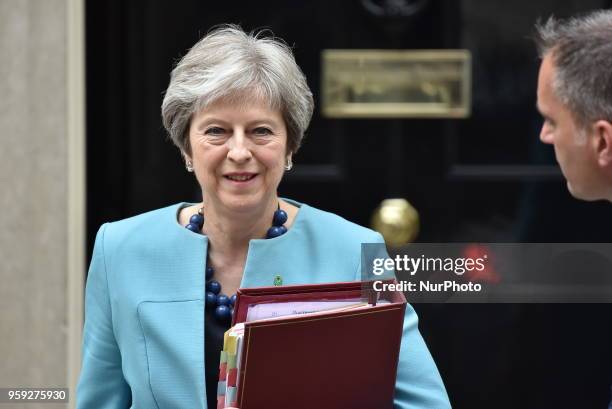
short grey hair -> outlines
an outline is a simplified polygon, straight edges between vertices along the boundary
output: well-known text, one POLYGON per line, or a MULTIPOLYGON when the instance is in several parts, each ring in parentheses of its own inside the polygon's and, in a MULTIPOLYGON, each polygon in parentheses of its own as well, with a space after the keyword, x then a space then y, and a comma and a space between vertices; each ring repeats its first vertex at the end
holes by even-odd
POLYGON ((188 135, 191 118, 194 114, 219 100, 226 99, 238 102, 251 98, 264 100, 273 108, 281 111, 287 130, 287 153, 295 153, 299 147, 312 116, 314 104, 312 94, 308 86, 304 75, 296 63, 291 50, 283 41, 274 37, 267 36, 265 31, 246 33, 237 25, 224 25, 214 29, 196 43, 178 63, 171 73, 171 78, 162 105, 162 117, 164 126, 173 142, 183 152, 191 154, 188 135))
POLYGON ((537 33, 536 38, 539 54, 541 58, 551 53, 555 68, 555 76, 553 80, 553 89, 562 102, 570 109, 579 125, 584 128, 591 122, 602 119, 612 122, 612 10, 598 10, 582 16, 561 20, 551 17, 544 23, 539 22, 536 26, 537 33))

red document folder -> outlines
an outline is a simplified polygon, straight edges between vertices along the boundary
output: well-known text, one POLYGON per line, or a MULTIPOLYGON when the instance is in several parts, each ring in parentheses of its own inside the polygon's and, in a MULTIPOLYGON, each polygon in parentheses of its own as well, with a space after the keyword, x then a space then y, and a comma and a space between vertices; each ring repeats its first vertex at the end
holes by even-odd
MULTIPOLYGON (((398 359, 401 341, 406 300, 401 292, 380 292, 380 298, 390 302, 361 309, 321 313, 311 316, 298 316, 245 323, 245 327, 240 371, 238 375, 237 406, 241 409, 387 409, 392 408, 398 359)), ((325 284, 238 289, 233 325, 245 321, 249 305, 267 302, 330 300, 362 297, 367 287, 371 287, 371 283, 348 282, 325 284)))

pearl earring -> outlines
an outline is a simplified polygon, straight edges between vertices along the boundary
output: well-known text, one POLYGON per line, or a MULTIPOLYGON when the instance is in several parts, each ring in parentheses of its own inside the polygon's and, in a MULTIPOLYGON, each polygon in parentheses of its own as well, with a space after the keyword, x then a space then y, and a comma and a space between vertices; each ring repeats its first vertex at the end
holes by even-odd
POLYGON ((290 155, 287 159, 287 163, 284 169, 288 171, 292 169, 293 165, 291 156, 290 155))
POLYGON ((193 172, 193 170, 194 170, 192 161, 188 161, 190 160, 186 161, 186 170, 189 172, 193 172))

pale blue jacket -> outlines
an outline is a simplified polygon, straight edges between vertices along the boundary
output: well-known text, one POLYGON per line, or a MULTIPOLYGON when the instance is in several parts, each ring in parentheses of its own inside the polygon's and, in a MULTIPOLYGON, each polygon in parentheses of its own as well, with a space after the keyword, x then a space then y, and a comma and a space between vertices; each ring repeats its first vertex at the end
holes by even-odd
MULTIPOLYGON (((181 203, 116 222, 102 225, 97 235, 86 287, 85 316, 81 373, 77 391, 77 408, 87 409, 118 408, 161 409, 184 409, 206 408, 204 369, 204 268, 207 251, 207 237, 187 230, 177 222, 178 211, 187 204, 181 203)), ((377 233, 349 222, 338 216, 292 201, 300 208, 293 225, 286 234, 274 239, 258 239, 250 241, 241 287, 272 286, 275 275, 281 275, 283 285, 360 280, 360 243, 382 243, 382 237, 377 233)), ((413 309, 407 305, 395 394, 395 407, 405 409, 447 409, 450 405, 441 377, 417 327, 417 317, 413 309)))

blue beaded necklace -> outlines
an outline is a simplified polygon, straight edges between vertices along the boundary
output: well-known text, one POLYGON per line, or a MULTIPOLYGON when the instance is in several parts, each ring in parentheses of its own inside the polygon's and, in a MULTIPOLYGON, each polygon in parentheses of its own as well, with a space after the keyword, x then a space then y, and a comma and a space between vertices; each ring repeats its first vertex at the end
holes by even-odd
MULTIPOLYGON (((208 265, 208 256, 205 270, 206 284, 205 303, 208 310, 214 310, 214 315, 217 320, 222 323, 228 323, 231 319, 236 298, 235 294, 230 297, 221 293, 222 289, 220 283, 213 279, 214 273, 213 267, 208 265)), ((272 226, 267 230, 266 239, 278 237, 287 232, 287 228, 283 225, 288 219, 287 213, 280 208, 279 203, 277 209, 274 213, 272 221, 272 226)), ((201 235, 204 222, 203 206, 195 214, 191 216, 189 222, 184 228, 201 235)))

